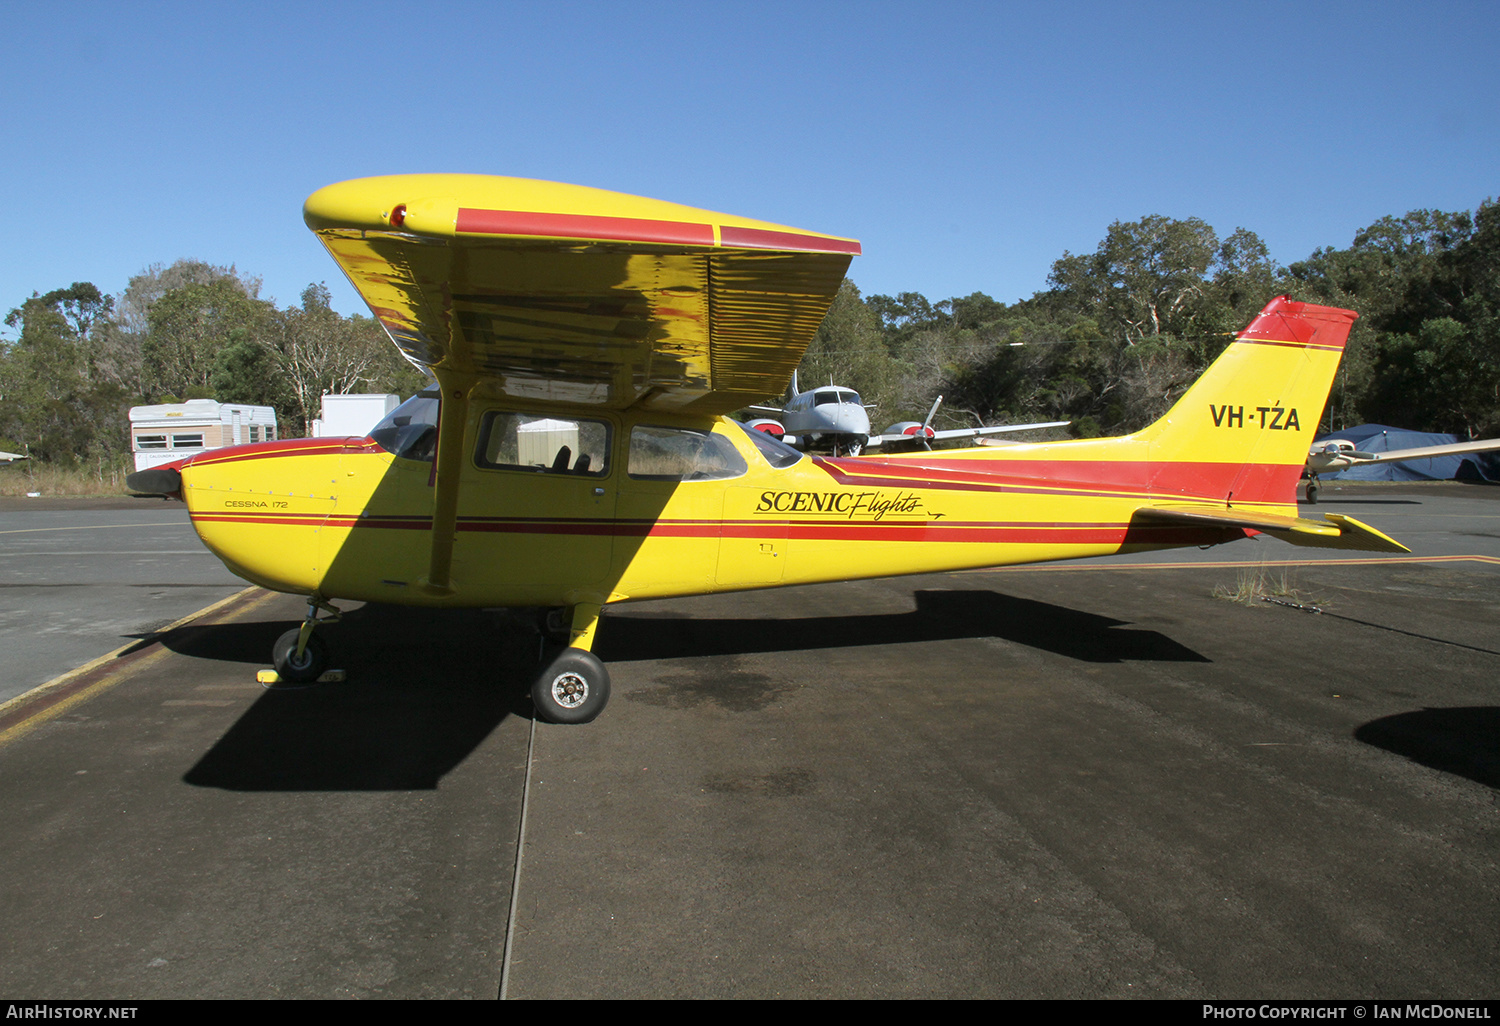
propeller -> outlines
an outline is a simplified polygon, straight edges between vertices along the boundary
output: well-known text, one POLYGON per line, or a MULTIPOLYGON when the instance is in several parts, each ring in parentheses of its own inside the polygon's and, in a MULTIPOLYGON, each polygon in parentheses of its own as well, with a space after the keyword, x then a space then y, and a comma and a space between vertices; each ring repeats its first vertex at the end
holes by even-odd
POLYGON ((182 476, 176 468, 158 467, 138 471, 126 477, 126 486, 133 492, 144 495, 158 495, 170 498, 182 499, 182 476))

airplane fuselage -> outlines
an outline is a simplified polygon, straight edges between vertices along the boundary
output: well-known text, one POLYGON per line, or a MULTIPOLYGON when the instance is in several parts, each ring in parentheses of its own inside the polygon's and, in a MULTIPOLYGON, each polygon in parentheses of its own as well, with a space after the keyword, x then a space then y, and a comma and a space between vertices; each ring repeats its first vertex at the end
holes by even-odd
POLYGON ((853 446, 862 446, 871 434, 869 415, 857 392, 840 386, 828 385, 795 394, 781 413, 781 420, 787 434, 796 436, 801 447, 838 447, 841 451, 853 446))
MULTIPOLYGON (((800 455, 729 421, 550 410, 529 420, 513 411, 475 404, 468 422, 450 588, 426 587, 434 508, 431 448, 369 438, 294 440, 201 454, 182 467, 183 495, 203 541, 237 574, 273 590, 332 598, 443 606, 546 606, 612 602, 1083 557, 1151 547, 1215 543, 1245 536, 1240 530, 1131 523, 1143 500, 1221 499, 1239 466, 1200 463, 1151 465, 1146 444, 1124 439, 1069 441, 878 458, 820 458, 800 455), (682 463, 683 441, 699 464, 682 463)), ((1289 493, 1301 468, 1287 467, 1289 493)))

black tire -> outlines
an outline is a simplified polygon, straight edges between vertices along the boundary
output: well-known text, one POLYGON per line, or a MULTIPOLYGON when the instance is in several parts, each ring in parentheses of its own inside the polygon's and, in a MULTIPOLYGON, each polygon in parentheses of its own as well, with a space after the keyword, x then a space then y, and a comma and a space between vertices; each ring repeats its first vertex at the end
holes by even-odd
POLYGON ((1317 500, 1317 493, 1318 489, 1316 479, 1310 480, 1306 490, 1306 499, 1309 504, 1316 504, 1317 500))
POLYGON ((577 648, 565 648, 549 661, 535 679, 531 688, 531 696, 537 716, 545 721, 561 724, 580 724, 590 722, 602 712, 608 701, 610 689, 609 674, 602 661, 591 653, 577 648))
POLYGON ((327 668, 328 656, 326 645, 316 633, 310 635, 300 660, 294 660, 301 628, 285 632, 276 642, 273 649, 273 666, 282 680, 294 683, 308 683, 316 681, 327 668))

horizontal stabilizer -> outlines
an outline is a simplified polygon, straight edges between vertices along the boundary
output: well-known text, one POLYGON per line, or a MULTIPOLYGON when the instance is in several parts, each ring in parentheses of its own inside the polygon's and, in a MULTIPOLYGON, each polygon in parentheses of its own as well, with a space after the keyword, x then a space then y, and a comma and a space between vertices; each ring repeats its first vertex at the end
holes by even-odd
POLYGON ((1376 529, 1344 515, 1329 513, 1321 521, 1271 513, 1209 505, 1145 506, 1137 510, 1135 516, 1146 521, 1205 526, 1235 527, 1274 534, 1289 543, 1308 546, 1392 552, 1410 552, 1407 548, 1376 529))

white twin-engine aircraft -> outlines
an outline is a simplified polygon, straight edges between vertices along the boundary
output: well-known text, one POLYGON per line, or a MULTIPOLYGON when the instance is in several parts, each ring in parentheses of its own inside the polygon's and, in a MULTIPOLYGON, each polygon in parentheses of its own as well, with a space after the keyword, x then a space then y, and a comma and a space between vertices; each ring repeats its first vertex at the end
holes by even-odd
POLYGON ((872 434, 867 406, 856 391, 832 383, 803 392, 798 390, 795 371, 791 385, 792 398, 781 408, 756 405, 750 409, 778 414, 780 419, 762 418, 748 422, 751 428, 767 433, 801 450, 828 450, 834 455, 858 456, 863 450, 880 448, 888 452, 930 449, 933 441, 977 437, 1036 429, 1068 426, 1069 421, 993 426, 970 429, 934 430, 931 425, 942 402, 940 395, 923 422, 909 421, 895 423, 879 434, 872 434))
POLYGON ((1403 462, 1438 457, 1500 450, 1500 438, 1488 439, 1375 453, 1358 450, 1353 442, 1337 437, 1314 443, 1311 449, 1305 474, 1308 483, 1306 492, 1308 501, 1315 503, 1318 489, 1318 476, 1325 474, 1333 474, 1352 467, 1376 463, 1403 462))

